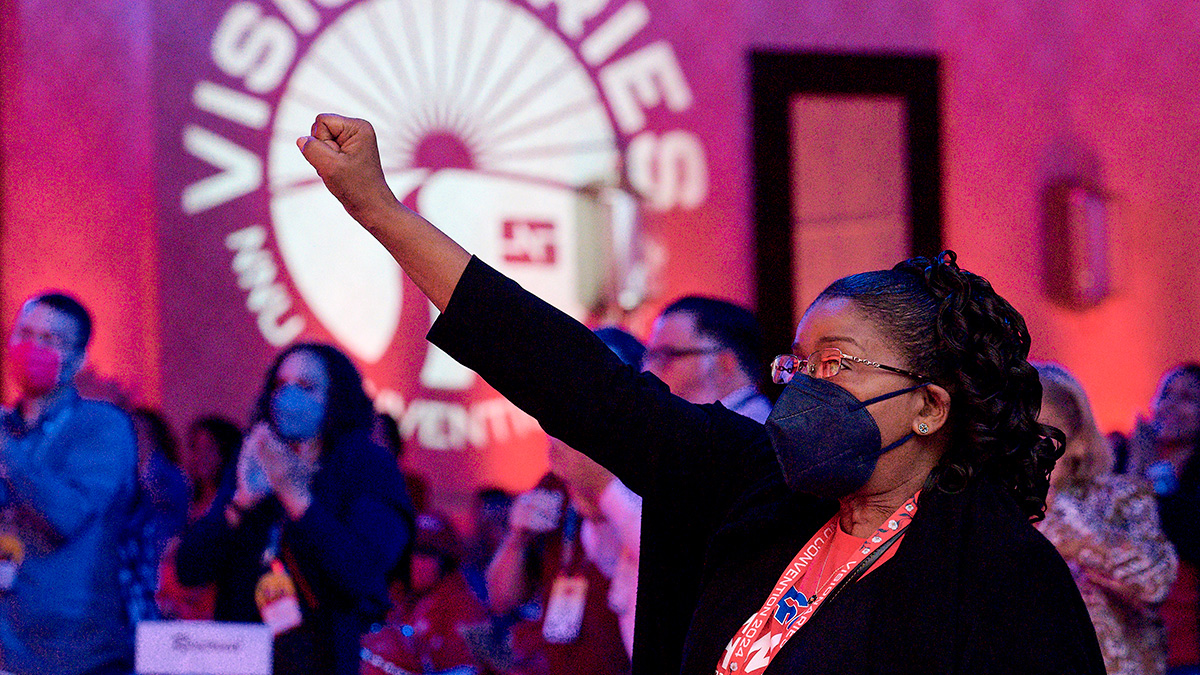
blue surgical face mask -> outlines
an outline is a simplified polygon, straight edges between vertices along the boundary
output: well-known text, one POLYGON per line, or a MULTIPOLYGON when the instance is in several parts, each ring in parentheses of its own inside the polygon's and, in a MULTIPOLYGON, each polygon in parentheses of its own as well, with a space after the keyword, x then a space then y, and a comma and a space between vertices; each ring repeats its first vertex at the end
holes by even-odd
POLYGON ((293 442, 315 438, 319 434, 325 411, 324 405, 317 394, 305 390, 297 384, 286 384, 276 390, 271 399, 271 418, 272 426, 282 439, 293 442))
POLYGON ((914 434, 910 433, 886 446, 882 445, 880 430, 866 406, 921 388, 925 383, 892 392, 861 402, 847 390, 831 382, 801 374, 792 379, 778 400, 766 422, 766 427, 787 484, 792 490, 827 498, 838 498, 851 494, 862 487, 870 477, 880 456, 910 439, 914 434))

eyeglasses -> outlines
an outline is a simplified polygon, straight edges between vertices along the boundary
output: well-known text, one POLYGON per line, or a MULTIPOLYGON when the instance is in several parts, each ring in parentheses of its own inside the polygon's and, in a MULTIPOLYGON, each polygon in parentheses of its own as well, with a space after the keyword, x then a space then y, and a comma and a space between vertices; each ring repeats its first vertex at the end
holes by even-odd
POLYGON ((845 354, 839 348, 829 347, 815 351, 804 360, 793 354, 778 355, 771 364, 771 379, 778 384, 785 384, 791 381, 796 374, 802 372, 814 378, 823 379, 831 378, 839 372, 843 366, 843 360, 865 365, 910 377, 919 380, 928 380, 928 378, 909 371, 845 354))
POLYGON ((682 348, 663 347, 647 349, 643 354, 641 361, 643 368, 652 363, 665 364, 680 358, 697 355, 715 353, 725 350, 719 346, 712 347, 682 348))
POLYGON ((49 347, 60 352, 73 351, 77 346, 75 342, 60 333, 49 331, 36 331, 27 326, 18 326, 14 331, 13 342, 17 344, 25 342, 32 342, 39 345, 49 347))

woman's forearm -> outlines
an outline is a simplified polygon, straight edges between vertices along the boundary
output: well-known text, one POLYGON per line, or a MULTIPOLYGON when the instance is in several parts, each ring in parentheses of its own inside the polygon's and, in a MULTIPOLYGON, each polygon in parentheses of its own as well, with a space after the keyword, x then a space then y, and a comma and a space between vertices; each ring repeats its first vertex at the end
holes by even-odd
POLYGON ((386 208, 361 216, 359 221, 388 251, 410 278, 440 311, 444 310, 471 256, 465 249, 426 220, 397 201, 386 208))
POLYGON ((406 273, 439 310, 444 310, 470 258, 468 252, 426 220, 403 205, 388 188, 380 161, 374 129, 367 121, 326 114, 317 116, 309 136, 298 138, 297 145, 330 191, 343 205, 349 214, 385 247, 406 273))
POLYGON ((526 601, 528 593, 525 576, 526 558, 529 537, 527 533, 510 530, 502 541, 486 571, 489 610, 496 615, 502 615, 514 609, 526 601))

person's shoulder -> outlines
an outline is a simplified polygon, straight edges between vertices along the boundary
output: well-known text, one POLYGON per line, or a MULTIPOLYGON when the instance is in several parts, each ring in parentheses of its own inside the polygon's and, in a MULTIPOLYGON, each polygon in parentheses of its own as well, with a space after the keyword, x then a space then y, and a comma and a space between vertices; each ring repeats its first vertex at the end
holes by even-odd
POLYGON ((53 435, 53 442, 64 447, 68 453, 78 457, 103 457, 103 463, 117 474, 127 475, 130 481, 134 480, 137 457, 136 437, 132 417, 122 409, 107 401, 75 397, 70 403, 61 422, 53 421, 57 428, 53 435))
MULTIPOLYGON (((970 548, 980 580, 1008 586, 1010 582, 1017 585, 1031 596, 1047 593, 1054 595, 1078 593, 1069 568, 1056 548, 1035 526, 1034 522, 1022 511, 1004 488, 995 484, 987 483, 979 489, 983 493, 977 498, 973 524, 975 532, 970 548)), ((1003 592, 1007 595, 1021 592, 1015 586, 1003 592)))
POLYGON ((104 400, 79 397, 74 402, 74 408, 77 414, 95 423, 119 425, 127 425, 132 429, 132 419, 126 411, 112 403, 104 400))
POLYGON ((341 436, 333 443, 329 460, 335 462, 342 473, 352 475, 356 481, 365 481, 363 487, 372 486, 390 489, 403 486, 403 480, 399 470, 396 457, 372 440, 370 429, 364 428, 351 430, 341 436))
POLYGON ((85 426, 89 429, 107 434, 113 434, 123 438, 134 439, 134 428, 132 419, 126 411, 111 402, 96 399, 78 398, 73 405, 73 412, 74 424, 78 426, 85 426))
POLYGON ((741 405, 734 408, 734 411, 761 424, 765 423, 773 407, 771 401, 763 394, 755 391, 753 395, 746 399, 741 405))
POLYGON ((119 416, 123 418, 129 418, 129 415, 124 410, 108 400, 86 397, 76 393, 74 396, 74 405, 81 410, 86 410, 94 414, 99 414, 119 416))
POLYGON ((1053 643, 1053 660, 1071 667, 1055 672, 1104 672, 1094 668, 1100 661, 1091 622, 1070 569, 1053 544, 1041 534, 1004 486, 982 477, 957 494, 931 492, 927 502, 923 492, 921 510, 930 505, 925 517, 932 516, 939 536, 930 541, 935 550, 923 552, 936 565, 942 565, 960 586, 955 593, 974 636, 972 648, 988 653, 990 659, 1015 647, 1039 649, 1030 645, 1053 643), (1053 626, 1053 633, 1042 633, 1043 626, 1053 626))
POLYGON ((999 570, 1010 569, 1027 569, 1049 561, 1053 564, 1062 564, 1061 557, 1050 543, 1036 528, 1005 488, 989 480, 978 480, 961 492, 945 493, 932 486, 922 496, 920 509, 927 512, 926 518, 937 515, 938 526, 958 530, 961 545, 971 550, 972 557, 983 566, 999 570))
POLYGON ((1102 490, 1111 499, 1125 501, 1137 499, 1153 499, 1153 494, 1148 483, 1137 477, 1126 475, 1109 473, 1098 476, 1092 480, 1096 489, 1102 490))
POLYGON ((911 533, 919 536, 913 541, 925 545, 915 550, 923 570, 931 567, 944 570, 951 585, 956 578, 966 613, 978 619, 986 616, 985 623, 991 625, 1000 620, 1010 620, 1014 612, 1023 611, 1043 619, 1076 621, 1082 601, 1068 566, 1051 542, 1040 533, 1004 487, 986 480, 978 480, 961 491, 946 494, 932 487, 923 492, 911 533))

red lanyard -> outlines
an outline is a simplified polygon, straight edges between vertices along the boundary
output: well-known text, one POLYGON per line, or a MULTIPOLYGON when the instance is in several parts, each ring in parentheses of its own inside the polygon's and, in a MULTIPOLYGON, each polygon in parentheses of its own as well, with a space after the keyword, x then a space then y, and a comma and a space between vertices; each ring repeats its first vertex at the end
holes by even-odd
MULTIPOLYGON (((836 515, 810 539, 784 571, 761 609, 748 619, 729 643, 716 670, 717 675, 748 675, 759 672, 767 666, 785 644, 828 598, 840 591, 843 582, 851 583, 870 570, 887 550, 899 541, 916 511, 918 493, 910 498, 898 509, 845 560, 828 560, 828 547, 840 527, 836 515), (807 596, 799 588, 811 564, 818 559, 835 565, 828 580, 811 579, 805 585, 814 589, 813 596, 807 596)), ((812 572, 820 577, 825 570, 817 569, 812 572)))

